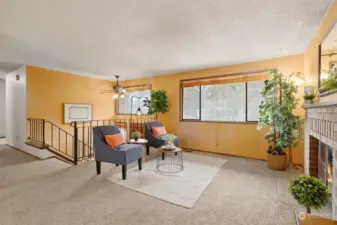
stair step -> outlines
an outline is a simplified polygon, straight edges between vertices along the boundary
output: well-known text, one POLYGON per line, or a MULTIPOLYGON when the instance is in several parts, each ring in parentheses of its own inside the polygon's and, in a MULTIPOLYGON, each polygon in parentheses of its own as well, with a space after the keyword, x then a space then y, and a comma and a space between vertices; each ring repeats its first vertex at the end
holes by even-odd
POLYGON ((40 149, 44 149, 48 148, 48 145, 45 144, 44 146, 42 143, 34 141, 27 141, 24 143, 30 146, 40 149))
POLYGON ((67 163, 73 165, 73 161, 72 157, 63 152, 48 145, 47 144, 43 145, 42 143, 34 141, 29 140, 24 143, 35 148, 42 150, 46 150, 54 154, 55 156, 49 158, 57 158, 57 159, 67 163))

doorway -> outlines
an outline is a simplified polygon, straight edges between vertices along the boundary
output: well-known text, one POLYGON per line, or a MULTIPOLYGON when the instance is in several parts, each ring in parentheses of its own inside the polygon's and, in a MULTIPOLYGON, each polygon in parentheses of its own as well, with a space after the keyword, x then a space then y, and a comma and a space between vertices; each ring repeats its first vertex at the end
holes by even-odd
POLYGON ((5 117, 6 105, 6 84, 5 80, 0 78, 0 144, 3 138, 4 139, 6 135, 6 121, 5 117))

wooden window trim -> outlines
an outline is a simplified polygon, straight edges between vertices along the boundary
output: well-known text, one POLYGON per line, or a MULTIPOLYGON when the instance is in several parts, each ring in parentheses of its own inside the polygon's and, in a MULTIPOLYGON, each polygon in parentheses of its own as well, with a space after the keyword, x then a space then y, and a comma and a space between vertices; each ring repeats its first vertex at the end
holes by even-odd
MULTIPOLYGON (((261 74, 266 73, 270 71, 275 68, 266 68, 268 69, 263 69, 251 71, 242 72, 225 74, 206 77, 201 77, 185 79, 180 80, 180 84, 179 113, 179 121, 182 122, 189 122, 210 123, 217 123, 238 124, 256 124, 259 122, 257 121, 249 121, 248 118, 248 89, 247 89, 249 81, 239 82, 237 83, 245 83, 245 112, 246 110, 245 117, 245 121, 205 121, 201 120, 201 89, 200 87, 199 98, 199 119, 183 119, 183 104, 184 83, 189 82, 195 82, 197 81, 201 83, 201 82, 206 80, 207 81, 214 79, 221 79, 221 78, 225 79, 230 77, 234 79, 239 78, 243 76, 248 76, 256 74, 261 74)), ((250 81, 254 81, 255 80, 250 80, 250 81)), ((236 82, 232 82, 230 83, 234 83, 236 82)))

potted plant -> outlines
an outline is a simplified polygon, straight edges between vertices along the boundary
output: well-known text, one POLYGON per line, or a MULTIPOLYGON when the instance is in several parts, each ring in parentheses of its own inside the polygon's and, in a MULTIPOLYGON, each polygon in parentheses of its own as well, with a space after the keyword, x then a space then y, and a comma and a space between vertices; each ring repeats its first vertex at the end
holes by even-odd
POLYGON ((290 182, 288 187, 289 193, 293 196, 297 203, 306 208, 306 213, 309 214, 311 213, 311 209, 315 209, 317 210, 325 206, 328 202, 330 198, 330 194, 326 185, 320 180, 314 177, 307 175, 300 175, 300 176, 293 178, 290 182))
POLYGON ((170 146, 174 146, 173 142, 174 138, 175 137, 171 134, 167 134, 166 137, 166 145, 170 146))
POLYGON ((292 78, 295 75, 291 75, 286 77, 276 69, 270 71, 271 78, 264 82, 265 86, 261 93, 264 99, 259 108, 259 112, 258 131, 269 127, 269 131, 265 135, 265 139, 269 144, 267 151, 268 156, 267 158, 268 168, 276 170, 285 170, 292 161, 292 148, 297 145, 301 137, 301 125, 304 121, 292 113, 295 108, 296 108, 298 101, 295 96, 297 89, 292 78), (289 159, 287 165, 287 157, 284 149, 289 148, 289 159))
POLYGON ((168 98, 166 94, 166 91, 162 90, 155 90, 151 91, 151 100, 148 99, 144 100, 144 106, 147 106, 149 109, 148 114, 151 115, 155 115, 156 119, 157 119, 159 114, 161 113, 166 114, 164 113, 168 112, 168 98))
POLYGON ((132 136, 130 137, 136 141, 138 141, 139 137, 140 139, 142 135, 139 131, 135 131, 137 132, 134 132, 130 135, 132 136))
POLYGON ((304 96, 304 103, 307 104, 312 104, 313 102, 314 97, 315 99, 315 94, 311 93, 305 93, 304 96))

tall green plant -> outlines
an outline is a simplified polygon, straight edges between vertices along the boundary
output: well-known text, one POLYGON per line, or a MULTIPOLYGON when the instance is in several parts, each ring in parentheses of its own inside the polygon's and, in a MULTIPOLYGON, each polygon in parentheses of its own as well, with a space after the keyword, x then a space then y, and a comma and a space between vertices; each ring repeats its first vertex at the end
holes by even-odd
POLYGON ((276 69, 270 71, 271 78, 265 81, 265 86, 262 93, 264 100, 259 107, 259 116, 258 129, 260 130, 266 128, 270 130, 266 133, 265 138, 269 145, 267 152, 270 154, 276 152, 281 155, 285 155, 284 149, 289 147, 289 155, 290 159, 289 162, 291 162, 292 152, 292 148, 296 146, 300 140, 301 136, 301 124, 304 122, 299 117, 293 114, 293 111, 296 107, 298 103, 298 99, 296 98, 297 88, 292 79, 295 74, 286 77, 276 69))
POLYGON ((152 91, 151 92, 151 100, 145 100, 144 102, 144 106, 150 107, 149 108, 148 114, 153 115, 157 116, 155 117, 157 118, 160 113, 166 114, 164 113, 168 112, 168 98, 166 94, 166 91, 162 90, 154 90, 152 91))

